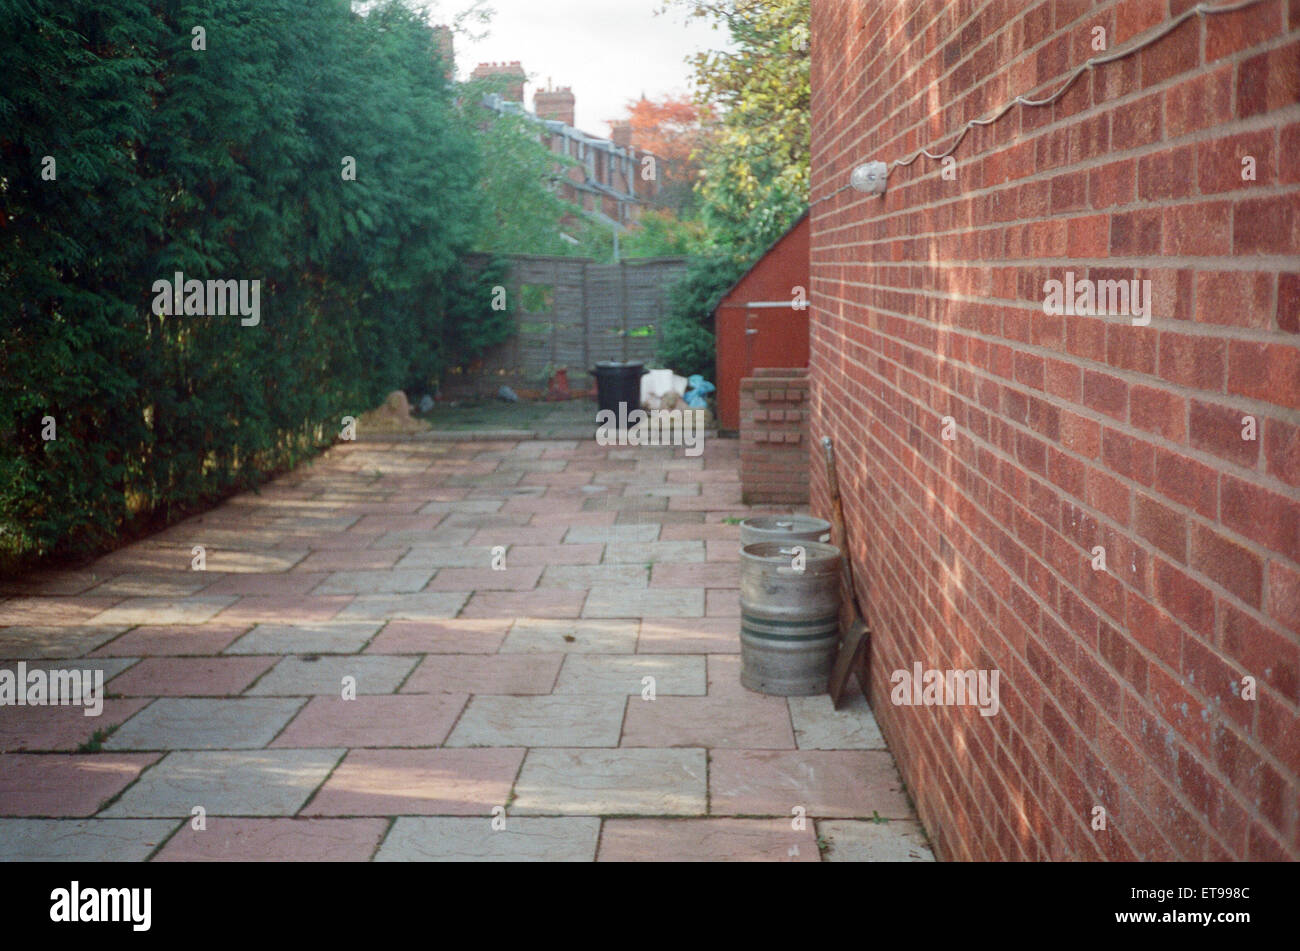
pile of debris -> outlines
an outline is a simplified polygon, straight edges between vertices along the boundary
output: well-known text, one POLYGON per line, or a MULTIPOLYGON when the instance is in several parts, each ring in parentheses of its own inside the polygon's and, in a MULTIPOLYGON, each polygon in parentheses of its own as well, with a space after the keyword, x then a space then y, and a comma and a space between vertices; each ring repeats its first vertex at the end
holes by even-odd
POLYGON ((413 418, 411 414, 411 408, 406 394, 400 390, 395 390, 390 393, 381 406, 362 415, 358 422, 358 430, 363 433, 417 433, 429 430, 430 426, 427 421, 413 418))

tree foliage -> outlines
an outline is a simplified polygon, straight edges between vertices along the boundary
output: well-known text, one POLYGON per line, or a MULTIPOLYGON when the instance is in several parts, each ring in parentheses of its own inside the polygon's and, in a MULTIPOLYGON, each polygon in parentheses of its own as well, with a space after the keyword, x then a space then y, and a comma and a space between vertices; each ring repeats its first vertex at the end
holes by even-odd
POLYGON ((796 220, 808 202, 810 141, 809 122, 810 95, 808 42, 809 0, 669 0, 694 16, 709 18, 729 33, 730 49, 703 51, 693 57, 697 102, 709 118, 704 127, 708 139, 701 151, 702 172, 699 189, 704 215, 714 246, 751 262, 796 220))
POLYGON ((476 250, 506 254, 535 254, 585 256, 602 259, 612 252, 612 238, 607 229, 593 223, 579 206, 561 197, 558 187, 568 169, 579 167, 577 161, 551 151, 541 141, 541 131, 535 122, 519 116, 497 113, 482 106, 483 95, 490 87, 491 79, 470 82, 460 87, 458 120, 473 139, 482 156, 481 172, 475 188, 479 214, 478 226, 471 243, 476 250))
POLYGON ((510 317, 490 309, 489 286, 460 266, 481 228, 476 188, 482 160, 471 134, 457 120, 428 23, 396 3, 377 3, 362 17, 338 0, 0 0, 0 223, 0 551, 41 553, 102 544, 134 519, 170 512, 251 484, 333 438, 344 415, 358 416, 396 386, 429 379, 500 336, 510 317), (260 324, 244 327, 237 317, 154 315, 153 282, 181 271, 187 279, 260 281, 260 324), (46 417, 58 426, 55 440, 42 439, 46 417), (343 176, 344 157, 355 159, 355 181, 343 176), (42 178, 47 155, 55 161, 55 178, 42 178))
POLYGON ((701 52, 694 57, 697 105, 708 118, 703 127, 704 138, 697 155, 702 167, 698 189, 705 235, 685 276, 674 290, 670 315, 662 328, 661 359, 681 372, 700 372, 712 379, 714 358, 712 312, 723 295, 802 214, 808 201, 810 148, 809 109, 808 0, 667 0, 667 5, 683 8, 692 16, 707 18, 729 35, 730 49, 701 52))

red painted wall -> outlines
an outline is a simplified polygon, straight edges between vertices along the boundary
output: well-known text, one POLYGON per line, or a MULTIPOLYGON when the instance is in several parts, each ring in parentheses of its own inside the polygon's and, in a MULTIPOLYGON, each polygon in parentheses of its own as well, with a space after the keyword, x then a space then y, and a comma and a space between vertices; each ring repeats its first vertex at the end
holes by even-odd
POLYGON ((810 312, 806 306, 802 309, 746 309, 746 304, 756 301, 793 301, 796 287, 803 287, 805 300, 809 291, 809 218, 805 216, 783 236, 722 300, 715 311, 715 332, 717 341, 718 399, 719 426, 725 430, 740 429, 740 381, 759 368, 800 368, 808 365, 808 327, 810 312), (758 331, 747 335, 746 329, 758 331))
MULTIPOLYGON (((1239 13, 1194 18, 1142 53, 1089 71, 1055 106, 1013 109, 996 125, 971 131, 955 154, 954 179, 928 158, 892 172, 884 199, 847 191, 825 200, 861 161, 902 159, 1021 94, 1045 95, 1092 54, 1093 27, 1104 26, 1110 52, 1192 6, 1191 0, 919 0, 903 4, 823 0, 812 5, 812 446, 824 434, 835 439, 854 566, 874 630, 866 689, 939 856, 946 859, 1300 859, 1300 46, 1300 0, 1271 0, 1239 13), (927 669, 999 669, 1001 711, 984 718, 972 707, 892 705, 890 673, 919 662, 927 669), (1117 316, 1053 316, 1044 312, 1045 283, 1072 271, 1093 280, 1150 280, 1154 303, 1147 327, 1117 316), (1256 680, 1257 699, 1243 699, 1243 677, 1256 680), (1242 180, 1245 156, 1254 159, 1256 178, 1242 180)), ((813 512, 827 511, 822 466, 812 453, 813 512)))

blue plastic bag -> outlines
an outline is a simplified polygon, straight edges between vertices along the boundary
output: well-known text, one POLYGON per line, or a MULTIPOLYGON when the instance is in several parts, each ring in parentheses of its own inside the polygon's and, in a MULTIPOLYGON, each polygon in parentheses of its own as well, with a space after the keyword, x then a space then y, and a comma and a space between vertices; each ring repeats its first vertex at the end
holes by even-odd
POLYGON ((688 388, 683 397, 684 402, 691 408, 707 408, 707 402, 705 395, 715 390, 714 385, 704 380, 701 375, 696 374, 688 378, 688 388))

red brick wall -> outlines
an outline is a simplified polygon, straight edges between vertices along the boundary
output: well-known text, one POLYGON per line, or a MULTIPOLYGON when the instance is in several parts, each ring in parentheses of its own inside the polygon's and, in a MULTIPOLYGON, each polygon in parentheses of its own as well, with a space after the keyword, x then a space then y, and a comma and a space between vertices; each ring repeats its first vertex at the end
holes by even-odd
POLYGON ((803 506, 809 503, 808 436, 808 388, 807 369, 757 369, 754 376, 740 381, 740 404, 741 478, 743 498, 748 505, 764 503, 803 506))
MULTIPOLYGON (((947 148, 949 134, 1020 93, 1046 94, 1091 54, 1092 27, 1105 26, 1110 52, 1193 5, 1191 0, 822 2, 812 4, 812 438, 835 438, 855 567, 874 627, 867 692, 940 857, 951 859, 1300 858, 1300 501, 1300 105, 1300 0, 1271 0, 1241 13, 1194 18, 1150 49, 1087 73, 1054 107, 1015 108, 994 126, 972 130, 956 153, 955 181, 927 158, 892 172, 884 199, 847 192, 823 201, 861 161, 902 159, 920 146, 947 148), (1000 669, 1002 711, 986 719, 969 707, 891 706, 890 671, 924 667, 1000 669), (1043 284, 1069 270, 1092 279, 1150 279, 1155 303, 1149 327, 1122 317, 1047 316, 1043 284), (1257 700, 1240 699, 1242 677, 1257 679, 1257 700), (1255 157, 1257 180, 1242 181, 1242 156, 1255 157), (1241 418, 1255 416, 1259 438, 1243 440, 1241 418), (1093 546, 1105 547, 1107 570, 1092 569, 1093 546), (1092 829, 1094 806, 1106 809, 1106 830, 1092 829), (949 415, 955 439, 941 438, 949 415)), ((814 513, 827 509, 820 454, 811 452, 814 513)))

